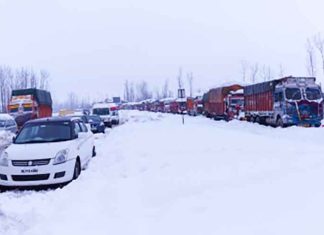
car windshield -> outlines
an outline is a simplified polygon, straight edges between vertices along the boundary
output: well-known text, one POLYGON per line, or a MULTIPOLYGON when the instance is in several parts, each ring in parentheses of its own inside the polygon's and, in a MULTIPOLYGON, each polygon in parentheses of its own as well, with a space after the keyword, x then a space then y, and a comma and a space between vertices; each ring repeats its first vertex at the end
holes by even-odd
POLYGON ((71 140, 72 133, 71 131, 71 127, 69 122, 53 122, 51 123, 37 123, 27 124, 21 131, 18 135, 15 141, 16 144, 35 143, 57 142, 62 141, 71 140))
POLYGON ((109 108, 97 108, 93 109, 93 114, 98 115, 109 115, 109 108))
POLYGON ((322 98, 320 90, 316 88, 306 88, 305 93, 306 91, 306 98, 309 100, 318 100, 318 99, 322 98))
POLYGON ((98 122, 102 121, 101 120, 99 116, 89 116, 89 121, 98 122))
POLYGON ((285 92, 286 98, 286 99, 291 100, 300 100, 301 98, 301 92, 299 88, 286 88, 285 92))

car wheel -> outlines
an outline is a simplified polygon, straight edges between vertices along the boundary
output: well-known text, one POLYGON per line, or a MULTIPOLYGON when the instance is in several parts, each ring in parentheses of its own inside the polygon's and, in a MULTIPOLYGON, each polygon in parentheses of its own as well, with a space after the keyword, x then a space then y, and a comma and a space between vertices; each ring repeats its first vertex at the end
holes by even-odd
POLYGON ((93 146, 92 151, 92 157, 95 157, 97 155, 95 146, 93 146))
POLYGON ((80 160, 77 158, 74 169, 73 180, 77 179, 81 173, 81 167, 80 160))

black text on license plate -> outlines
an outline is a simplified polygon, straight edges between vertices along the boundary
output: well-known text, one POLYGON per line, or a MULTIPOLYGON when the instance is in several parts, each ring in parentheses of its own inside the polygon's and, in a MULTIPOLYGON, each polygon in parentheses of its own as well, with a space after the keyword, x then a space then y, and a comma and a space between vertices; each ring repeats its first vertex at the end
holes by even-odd
POLYGON ((22 168, 21 173, 38 173, 38 169, 23 169, 22 168))

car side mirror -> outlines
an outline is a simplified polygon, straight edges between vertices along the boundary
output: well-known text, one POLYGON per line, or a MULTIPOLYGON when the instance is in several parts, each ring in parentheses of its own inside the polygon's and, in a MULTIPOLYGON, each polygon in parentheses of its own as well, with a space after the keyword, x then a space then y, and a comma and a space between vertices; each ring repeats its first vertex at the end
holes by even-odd
POLYGON ((74 135, 74 139, 80 138, 79 137, 78 133, 75 133, 74 135))
POLYGON ((12 139, 12 143, 15 143, 16 139, 16 137, 15 135, 12 139))

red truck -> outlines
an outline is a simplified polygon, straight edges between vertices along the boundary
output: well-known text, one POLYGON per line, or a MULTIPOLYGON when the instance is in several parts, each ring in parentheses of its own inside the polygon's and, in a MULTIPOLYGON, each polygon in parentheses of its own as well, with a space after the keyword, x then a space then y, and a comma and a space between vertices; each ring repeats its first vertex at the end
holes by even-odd
POLYGON ((205 94, 203 98, 204 108, 204 113, 207 117, 212 118, 216 120, 231 120, 239 116, 240 112, 243 108, 244 104, 243 85, 235 84, 233 85, 215 88, 210 90, 205 94))
POLYGON ((315 77, 293 77, 291 76, 252 85, 244 87, 245 107, 245 114, 247 121, 258 122, 258 123, 284 127, 293 125, 312 126, 320 127, 321 123, 321 119, 323 118, 323 98, 321 88, 316 82, 315 77))
POLYGON ((50 92, 43 90, 32 88, 28 89, 24 89, 14 90, 13 89, 10 101, 8 107, 8 113, 15 118, 16 124, 17 122, 18 127, 22 127, 28 120, 52 116, 52 100, 50 92))

